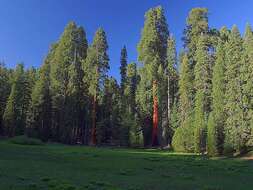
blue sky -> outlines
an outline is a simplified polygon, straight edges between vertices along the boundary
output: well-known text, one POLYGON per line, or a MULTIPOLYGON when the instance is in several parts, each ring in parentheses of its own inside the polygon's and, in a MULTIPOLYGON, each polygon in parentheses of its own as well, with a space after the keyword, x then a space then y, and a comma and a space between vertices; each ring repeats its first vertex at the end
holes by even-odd
POLYGON ((120 51, 123 45, 127 46, 129 62, 137 60, 137 52, 136 47, 140 37, 144 21, 144 14, 149 8, 160 5, 164 7, 167 20, 170 32, 173 34, 177 41, 177 49, 179 50, 182 45, 181 39, 187 15, 191 8, 198 7, 207 7, 209 10, 209 22, 211 27, 219 28, 224 25, 230 27, 235 23, 243 33, 246 22, 253 23, 253 0, 0 0, 0 60, 5 62, 8 67, 13 67, 19 62, 24 62, 26 67, 35 66, 37 67, 41 65, 51 43, 57 41, 64 28, 69 21, 74 21, 85 28, 89 43, 91 42, 95 32, 98 27, 103 27, 107 34, 109 46, 110 65, 111 69, 109 73, 119 79, 119 63, 120 51))

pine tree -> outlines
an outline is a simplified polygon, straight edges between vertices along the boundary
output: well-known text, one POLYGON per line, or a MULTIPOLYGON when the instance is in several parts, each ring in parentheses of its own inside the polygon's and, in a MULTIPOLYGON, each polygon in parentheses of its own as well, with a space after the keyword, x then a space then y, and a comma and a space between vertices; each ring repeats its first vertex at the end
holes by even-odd
POLYGON ((101 28, 99 29, 98 29, 93 40, 93 41, 92 45, 88 48, 87 57, 85 61, 84 63, 83 61, 84 76, 83 81, 88 85, 88 89, 89 93, 92 97, 92 119, 91 140, 91 144, 96 144, 96 127, 97 119, 96 121, 97 113, 97 106, 99 94, 101 90, 100 88, 104 85, 104 83, 109 67, 109 58, 107 53, 108 47, 107 41, 106 39, 106 35, 103 29, 101 28))
POLYGON ((244 49, 244 63, 241 68, 242 83, 243 103, 245 123, 244 135, 243 135, 247 142, 247 146, 252 146, 253 144, 253 127, 252 123, 253 119, 253 85, 252 81, 253 75, 253 36, 251 26, 247 24, 245 32, 243 45, 244 49))
POLYGON ((0 96, 0 135, 3 135, 3 122, 2 120, 3 116, 7 101, 8 97, 10 93, 11 87, 11 83, 10 79, 11 79, 10 73, 3 63, 0 63, 0 96))
POLYGON ((213 68, 212 89, 212 95, 211 93, 212 101, 212 117, 211 115, 209 116, 208 129, 207 146, 208 154, 214 156, 220 154, 222 154, 223 150, 224 138, 225 113, 224 111, 225 101, 224 102, 225 96, 224 97, 225 91, 225 78, 224 74, 225 70, 225 52, 224 45, 225 43, 221 38, 218 43, 217 49, 216 52, 216 59, 215 64, 213 68))
POLYGON ((127 50, 125 45, 121 51, 120 64, 121 83, 120 84, 121 90, 121 94, 123 97, 124 92, 127 79, 127 50))
POLYGON ((170 145, 172 141, 172 128, 171 121, 172 117, 171 116, 172 112, 171 109, 175 102, 177 90, 177 72, 176 67, 177 59, 175 43, 175 39, 174 38, 170 36, 168 39, 167 50, 167 76, 166 80, 165 80, 167 84, 162 87, 165 89, 165 97, 167 97, 168 98, 164 100, 163 106, 164 104, 165 108, 163 111, 164 115, 165 114, 163 118, 164 118, 165 122, 163 122, 163 128, 162 126, 163 132, 163 141, 170 145), (166 86, 167 85, 167 92, 166 90, 166 86))
POLYGON ((191 64, 194 66, 196 62, 195 61, 195 57, 197 49, 197 45, 200 37, 202 35, 207 35, 208 33, 209 28, 208 23, 208 10, 205 8, 193 8, 190 12, 187 19, 187 25, 184 31, 184 38, 183 36, 184 45, 188 52, 188 56, 191 64))
POLYGON ((127 69, 126 85, 125 87, 124 96, 126 99, 126 105, 127 109, 125 113, 124 115, 123 113, 123 125, 125 128, 125 130, 128 130, 130 141, 130 145, 135 146, 142 143, 139 142, 139 138, 141 134, 140 131, 139 127, 137 126, 136 119, 136 100, 137 80, 137 67, 135 62, 128 64, 127 69))
POLYGON ((176 130, 172 140, 172 146, 176 151, 185 152, 192 152, 194 149, 193 136, 192 117, 193 95, 193 90, 192 73, 190 69, 189 59, 188 58, 187 54, 183 54, 182 57, 180 68, 179 79, 179 112, 180 124, 178 128, 176 130))
POLYGON ((245 148, 245 139, 243 136, 243 131, 245 127, 244 120, 243 110, 242 95, 242 87, 241 74, 240 69, 242 65, 242 55, 243 51, 242 44, 242 40, 239 32, 236 26, 233 26, 226 49, 227 52, 226 57, 226 74, 225 72, 227 82, 226 86, 226 90, 225 99, 226 99, 225 110, 227 115, 225 133, 225 151, 228 152, 234 151, 239 152, 243 151, 245 148))
POLYGON ((26 122, 26 131, 28 136, 35 137, 42 139, 43 141, 47 141, 49 139, 51 132, 50 133, 51 121, 51 106, 50 85, 50 67, 49 63, 45 62, 45 63, 41 68, 39 72, 39 78, 36 82, 31 95, 31 104, 30 104, 28 116, 26 122))
MULTIPOLYGON (((65 29, 60 39, 57 43, 55 50, 50 62, 51 67, 50 71, 50 75, 52 94, 52 124, 53 138, 56 140, 67 143, 71 143, 70 142, 72 131, 72 127, 73 122, 76 122, 76 119, 72 121, 72 118, 69 118, 69 114, 72 109, 70 105, 72 93, 78 88, 78 93, 80 93, 80 89, 82 85, 80 79, 82 79, 82 72, 80 64, 81 60, 85 58, 86 54, 87 43, 84 31, 82 27, 78 28, 74 22, 70 22, 65 29)), ((77 109, 79 113, 81 109, 77 109)), ((77 124, 75 123, 75 128, 77 124)))
POLYGON ((210 61, 210 57, 208 51, 207 37, 203 35, 199 38, 199 40, 196 52, 196 64, 194 70, 195 79, 194 81, 194 85, 196 93, 195 97, 194 116, 195 139, 195 151, 199 153, 205 151, 206 141, 206 119, 210 111, 210 96, 211 90, 210 61))
POLYGON ((11 89, 11 92, 8 98, 8 99, 4 113, 3 117, 4 129, 6 135, 11 136, 19 135, 23 134, 25 127, 25 122, 26 108, 25 95, 24 91, 26 90, 25 87, 25 83, 26 81, 24 67, 22 64, 18 64, 15 70, 13 82, 11 89))
MULTIPOLYGON (((146 68, 147 73, 149 77, 149 81, 151 81, 150 88, 152 88, 153 104, 153 117, 152 115, 153 120, 152 141, 152 145, 156 145, 160 143, 161 139, 161 132, 158 128, 159 117, 158 110, 159 105, 158 104, 158 88, 160 81, 158 81, 158 69, 160 64, 165 71, 166 63, 166 59, 167 39, 169 34, 165 16, 162 7, 157 7, 149 10, 145 15, 145 23, 143 28, 142 33, 141 39, 138 45, 138 54, 139 52, 138 60, 142 62, 146 68)), ((140 79, 143 80, 143 78, 140 79)))

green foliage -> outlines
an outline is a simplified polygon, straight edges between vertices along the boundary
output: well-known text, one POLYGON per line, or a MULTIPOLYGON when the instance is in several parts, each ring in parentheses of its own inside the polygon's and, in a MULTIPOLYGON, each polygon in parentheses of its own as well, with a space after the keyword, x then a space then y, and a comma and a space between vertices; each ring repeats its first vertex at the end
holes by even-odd
POLYGON ((11 89, 11 92, 8 98, 6 106, 3 117, 4 126, 5 134, 9 136, 19 135, 23 133, 25 128, 26 112, 27 114, 30 98, 30 94, 28 93, 32 87, 30 85, 28 80, 29 80, 24 70, 24 66, 22 64, 18 64, 15 70, 14 77, 11 89))
POLYGON ((187 25, 184 31, 184 35, 185 35, 183 39, 184 43, 184 46, 187 47, 188 51, 188 55, 191 62, 196 59, 195 58, 196 52, 198 45, 197 45, 199 41, 199 37, 208 33, 209 28, 208 23, 208 10, 205 8, 193 8, 190 12, 187 19, 187 25))
POLYGON ((194 131, 193 127, 190 126, 190 124, 186 124, 186 127, 178 127, 175 131, 172 141, 172 146, 174 151, 179 152, 193 152, 194 150, 194 144, 193 140, 194 136, 194 131))
POLYGON ((7 69, 3 63, 0 63, 0 96, 0 134, 3 134, 3 122, 2 120, 6 105, 8 97, 10 93, 11 89, 11 74, 9 70, 7 69))
POLYGON ((244 131, 244 137, 247 142, 247 146, 253 146, 253 138, 252 140, 253 134, 253 123, 252 125, 253 117, 253 89, 253 85, 252 81, 253 75, 253 37, 252 30, 249 24, 247 24, 243 41, 244 53, 244 63, 241 68, 242 76, 241 74, 242 86, 242 90, 243 98, 242 98, 244 110, 245 127, 244 131))
POLYGON ((193 93, 192 74, 189 67, 189 60, 187 55, 183 55, 182 61, 180 66, 180 70, 179 89, 179 104, 180 120, 180 124, 181 126, 185 125, 186 122, 192 113, 193 97, 193 93))
POLYGON ((198 153, 204 153, 206 148, 206 127, 206 117, 204 109, 204 93, 200 91, 201 92, 197 91, 195 98, 195 102, 194 117, 194 142, 195 152, 198 153))
POLYGON ((121 51, 120 62, 120 67, 121 83, 120 81, 121 92, 122 96, 124 93, 125 87, 127 80, 127 50, 125 45, 121 51))
POLYGON ((207 149, 208 155, 213 156, 217 156, 219 154, 219 150, 218 147, 219 149, 218 132, 219 132, 216 125, 213 115, 213 113, 211 112, 208 119, 207 132, 207 149))
POLYGON ((243 113, 242 90, 241 82, 242 73, 239 71, 243 63, 242 54, 243 49, 242 44, 242 40, 239 31, 235 25, 232 29, 226 49, 227 52, 226 57, 226 73, 225 73, 227 81, 225 97, 226 101, 225 108, 227 116, 226 122, 225 135, 225 145, 226 149, 231 149, 237 152, 240 152, 244 150, 246 141, 243 134, 245 128, 245 124, 244 120, 245 118, 243 113))
POLYGON ((30 138, 26 136, 22 135, 24 136, 17 136, 10 139, 9 140, 10 143, 22 145, 43 145, 43 142, 41 140, 34 138, 30 138))
POLYGON ((57 44, 53 50, 50 54, 49 60, 50 64, 50 86, 52 98, 52 118, 53 138, 56 140, 60 140, 61 142, 70 143, 76 138, 73 134, 76 129, 81 127, 82 119, 80 119, 80 115, 82 115, 83 103, 83 99, 82 95, 83 89, 83 75, 81 67, 81 61, 86 58, 87 42, 86 37, 83 28, 77 27, 74 22, 70 22, 65 29, 60 39, 57 44), (74 108, 74 106, 78 106, 74 108))
POLYGON ((224 108, 225 104, 225 51, 224 47, 225 41, 219 40, 216 52, 216 59, 215 64, 213 68, 212 88, 212 92, 211 96, 212 98, 212 116, 209 116, 208 133, 208 153, 211 155, 215 155, 222 154, 223 150, 224 140, 224 133, 225 117, 226 117, 224 108))

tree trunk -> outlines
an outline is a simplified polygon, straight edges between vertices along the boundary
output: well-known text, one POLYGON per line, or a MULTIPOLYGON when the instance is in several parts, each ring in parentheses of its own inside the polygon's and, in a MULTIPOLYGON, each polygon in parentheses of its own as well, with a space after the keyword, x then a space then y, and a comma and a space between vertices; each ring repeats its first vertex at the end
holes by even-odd
POLYGON ((170 88, 170 74, 168 71, 168 81, 167 94, 168 98, 167 103, 167 115, 168 113, 167 118, 167 132, 170 134, 167 134, 167 138, 168 138, 169 135, 169 139, 167 139, 167 144, 168 145, 172 144, 171 143, 172 133, 171 135, 170 123, 171 111, 170 107, 171 103, 170 88))
POLYGON ((158 144, 158 105, 157 88, 157 82, 155 79, 153 82, 153 88, 152 86, 153 90, 153 122, 152 139, 152 146, 157 146, 158 144))
POLYGON ((96 144, 96 96, 95 94, 93 98, 93 102, 92 117, 92 123, 91 138, 91 144, 94 145, 96 144))

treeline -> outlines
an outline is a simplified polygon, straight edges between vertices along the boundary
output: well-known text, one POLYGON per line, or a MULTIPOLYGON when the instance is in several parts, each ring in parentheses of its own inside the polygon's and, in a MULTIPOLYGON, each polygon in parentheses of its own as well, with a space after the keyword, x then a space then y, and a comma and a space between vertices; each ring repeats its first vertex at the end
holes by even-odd
POLYGON ((108 76, 109 65, 108 46, 105 32, 101 27, 97 30, 91 44, 87 42, 85 30, 72 22, 67 25, 59 40, 52 45, 47 56, 39 69, 31 69, 25 70, 23 64, 18 64, 15 70, 9 69, 0 64, 0 126, 1 134, 10 137, 23 134, 41 139, 71 144, 103 145, 138 146, 151 146, 172 147, 175 151, 203 153, 207 152, 210 156, 234 153, 241 153, 253 146, 253 35, 251 27, 248 23, 243 38, 235 25, 231 30, 223 26, 220 30, 208 26, 208 10, 204 8, 195 8, 190 11, 183 36, 184 47, 178 55, 175 46, 175 40, 169 31, 162 7, 156 7, 147 11, 140 41, 137 47, 138 53, 138 62, 143 65, 137 67, 136 62, 128 63, 126 46, 122 48, 120 58, 120 71, 121 77, 120 84, 112 77, 108 76))

